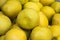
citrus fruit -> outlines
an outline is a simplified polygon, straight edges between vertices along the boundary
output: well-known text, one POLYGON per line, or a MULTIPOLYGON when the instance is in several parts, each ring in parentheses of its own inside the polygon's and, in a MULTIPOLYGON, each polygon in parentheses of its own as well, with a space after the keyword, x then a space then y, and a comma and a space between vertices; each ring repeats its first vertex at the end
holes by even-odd
POLYGON ((2 14, 0 14, 0 35, 6 34, 4 33, 7 32, 11 25, 12 24, 10 19, 6 16, 2 14))
POLYGON ((59 37, 58 35, 57 40, 60 40, 60 36, 59 37))
POLYGON ((51 19, 51 18, 55 13, 54 9, 48 6, 43 6, 45 7, 42 7, 41 11, 46 15, 49 20, 51 19))
POLYGON ((2 7, 2 10, 5 14, 6 15, 12 18, 16 17, 20 11, 21 11, 22 7, 19 1, 15 1, 12 0, 8 1, 7 1, 5 5, 2 7))
POLYGON ((26 34, 25 33, 22 29, 18 28, 13 28, 7 32, 5 36, 5 40, 27 40, 26 34))
POLYGON ((32 2, 39 2, 41 0, 29 0, 32 2))
POLYGON ((15 28, 20 29, 20 28, 17 24, 13 24, 11 29, 15 28))
POLYGON ((54 15, 52 19, 52 25, 60 25, 60 14, 58 13, 54 15))
POLYGON ((53 3, 54 2, 56 1, 54 0, 40 0, 40 2, 44 5, 49 5, 53 3))
POLYGON ((19 0, 21 4, 24 4, 28 2, 30 0, 19 0))
POLYGON ((51 5, 52 9, 53 7, 56 12, 60 12, 60 2, 55 2, 51 5))
MULTIPOLYGON (((23 5, 29 1, 30 0, 14 0, 14 1, 18 1, 23 5)), ((13 0, 12 0, 12 1, 13 1, 13 0)))
POLYGON ((4 5, 7 0, 0 0, 0 8, 4 5))
POLYGON ((51 25, 48 25, 49 28, 51 28, 51 25))
POLYGON ((39 16, 38 12, 35 11, 35 10, 28 8, 23 10, 18 14, 17 19, 17 23, 21 28, 29 30, 27 29, 31 29, 38 25, 39 24, 37 24, 39 20, 39 16))
POLYGON ((0 40, 4 40, 5 39, 5 35, 1 36, 0 35, 0 40))
POLYGON ((39 21, 39 25, 42 26, 48 27, 48 23, 49 25, 47 17, 45 16, 43 12, 39 12, 39 17, 40 15, 39 21))
POLYGON ((38 2, 36 4, 38 5, 40 10, 38 11, 40 11, 43 6, 42 3, 38 2))
POLYGON ((52 34, 51 30, 47 27, 44 27, 38 26, 36 27, 32 30, 32 32, 30 38, 32 40, 51 40, 52 38, 52 34))
POLYGON ((53 37, 58 37, 60 34, 60 26, 58 25, 52 25, 51 28, 52 34, 53 32, 53 37))
POLYGON ((41 11, 39 10, 41 9, 43 5, 40 3, 31 2, 27 2, 24 6, 24 8, 31 8, 37 11, 41 11))
POLYGON ((0 15, 3 14, 2 10, 1 12, 0 10, 0 15))

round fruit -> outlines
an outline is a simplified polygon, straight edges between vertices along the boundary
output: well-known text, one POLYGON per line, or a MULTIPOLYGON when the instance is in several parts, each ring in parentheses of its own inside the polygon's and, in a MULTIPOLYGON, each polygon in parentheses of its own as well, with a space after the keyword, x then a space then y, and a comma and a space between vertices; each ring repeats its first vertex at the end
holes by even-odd
POLYGON ((39 2, 41 0, 29 0, 32 2, 39 2))
POLYGON ((41 10, 47 17, 50 21, 51 18, 55 13, 54 9, 48 6, 44 6, 41 10))
MULTIPOLYGON (((14 1, 18 1, 23 5, 29 1, 30 0, 14 0, 14 1)), ((13 1, 13 0, 12 0, 12 1, 13 1)))
POLYGON ((58 35, 57 40, 60 40, 60 36, 59 37, 58 35))
POLYGON ((40 10, 38 11, 40 11, 43 6, 40 2, 35 3, 38 5, 40 10))
POLYGON ((4 40, 5 36, 0 36, 0 40, 4 40))
POLYGON ((5 3, 7 0, 0 0, 0 7, 2 7, 5 3))
POLYGON ((46 27, 37 26, 39 27, 35 27, 32 31, 30 38, 32 40, 51 40, 52 38, 52 33, 50 29, 46 27))
POLYGON ((59 15, 58 13, 54 15, 52 19, 52 24, 55 25, 60 25, 60 13, 59 15))
POLYGON ((21 4, 24 4, 28 2, 30 0, 19 0, 21 4))
POLYGON ((10 19, 6 16, 2 14, 0 14, 0 35, 3 35, 7 30, 8 32, 9 27, 10 29, 11 23, 10 19))
POLYGON ((5 36, 5 40, 27 40, 27 38, 25 32, 21 29, 17 28, 13 28, 7 32, 5 36))
POLYGON ((53 3, 54 2, 56 1, 54 0, 40 0, 40 2, 44 5, 49 5, 53 3))
POLYGON ((39 20, 39 25, 42 26, 48 27, 48 21, 47 17, 42 13, 44 12, 39 12, 40 19, 39 20))
POLYGON ((19 1, 15 1, 11 0, 12 1, 7 1, 6 4, 2 7, 2 11, 8 16, 12 18, 16 17, 19 12, 20 12, 22 8, 20 2, 19 1))
POLYGON ((56 37, 60 35, 60 26, 56 25, 52 25, 54 26, 50 26, 52 27, 50 28, 53 34, 53 37, 56 37))
POLYGON ((20 29, 18 25, 17 24, 13 24, 12 26, 12 30, 14 28, 20 29))
POLYGON ((60 2, 55 2, 51 5, 52 9, 53 7, 56 12, 60 12, 60 2))
POLYGON ((39 10, 41 9, 43 5, 40 3, 31 2, 27 2, 24 6, 24 8, 31 8, 37 11, 41 11, 39 10))
POLYGON ((39 20, 39 16, 38 12, 34 11, 36 10, 30 9, 25 9, 23 10, 18 14, 17 19, 17 24, 21 27, 25 29, 31 29, 35 27, 36 26, 37 26, 39 20))
POLYGON ((3 14, 2 10, 1 12, 0 10, 0 14, 3 14))
POLYGON ((51 28, 51 25, 48 25, 49 28, 51 28))

